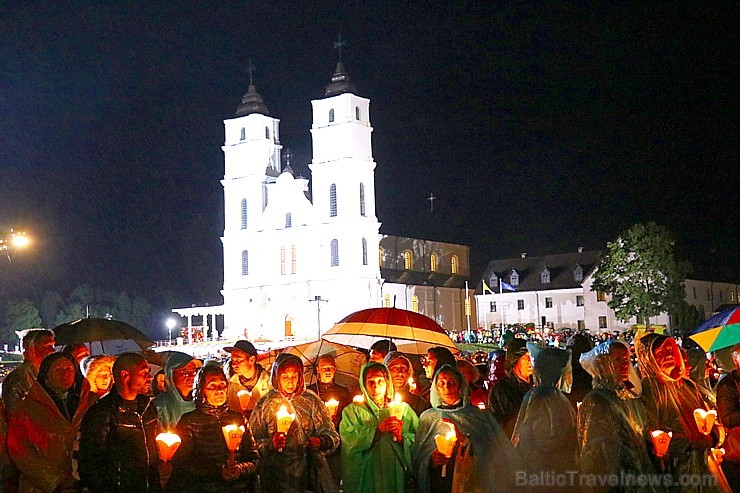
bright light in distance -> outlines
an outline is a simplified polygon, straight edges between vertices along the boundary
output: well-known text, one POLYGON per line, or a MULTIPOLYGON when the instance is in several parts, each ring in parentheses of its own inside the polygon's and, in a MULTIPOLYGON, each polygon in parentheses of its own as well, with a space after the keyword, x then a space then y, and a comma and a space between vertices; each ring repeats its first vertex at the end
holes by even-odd
POLYGON ((173 318, 169 318, 166 322, 166 327, 171 330, 172 329, 174 328, 177 322, 173 318))
POLYGON ((13 235, 12 242, 14 247, 22 248, 26 246, 30 243, 30 241, 27 236, 23 233, 14 233, 13 235))

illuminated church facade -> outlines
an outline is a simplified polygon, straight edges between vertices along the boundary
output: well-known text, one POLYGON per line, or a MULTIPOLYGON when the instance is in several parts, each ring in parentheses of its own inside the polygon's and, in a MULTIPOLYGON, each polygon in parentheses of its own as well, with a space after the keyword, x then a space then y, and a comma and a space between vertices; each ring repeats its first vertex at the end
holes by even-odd
POLYGON ((225 221, 223 237, 224 278, 222 306, 179 308, 172 310, 187 319, 187 328, 201 322, 207 336, 214 337, 218 330, 225 339, 276 340, 315 339, 347 314, 369 307, 394 306, 428 314, 448 330, 465 329, 470 308, 464 305, 469 296, 464 284, 470 271, 467 246, 380 235, 380 223, 376 215, 375 164, 371 145, 370 100, 359 96, 340 61, 323 98, 312 101, 312 141, 311 180, 293 174, 288 155, 283 166, 279 119, 271 116, 261 96, 251 84, 233 118, 225 120, 224 160, 226 165, 223 180, 225 221), (223 327, 216 328, 216 317, 223 315, 223 327))

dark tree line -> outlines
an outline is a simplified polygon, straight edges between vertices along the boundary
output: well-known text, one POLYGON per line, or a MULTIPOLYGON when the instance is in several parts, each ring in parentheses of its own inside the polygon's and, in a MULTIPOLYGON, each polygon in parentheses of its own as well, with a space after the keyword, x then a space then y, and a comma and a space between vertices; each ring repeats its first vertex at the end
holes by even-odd
POLYGON ((20 298, 3 300, 0 306, 0 343, 8 344, 11 348, 18 343, 17 331, 33 328, 45 328, 52 329, 61 324, 83 318, 110 318, 127 322, 146 333, 155 312, 148 301, 139 296, 131 296, 124 292, 114 292, 92 287, 88 285, 82 285, 73 290, 66 298, 56 291, 46 291, 37 299, 20 298))

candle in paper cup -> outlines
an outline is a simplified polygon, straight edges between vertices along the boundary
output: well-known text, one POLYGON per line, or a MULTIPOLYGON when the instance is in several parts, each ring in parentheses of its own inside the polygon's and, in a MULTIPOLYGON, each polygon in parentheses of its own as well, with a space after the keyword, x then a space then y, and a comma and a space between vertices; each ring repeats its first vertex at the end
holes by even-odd
POLYGON ((239 447, 242 437, 245 432, 245 426, 238 426, 235 424, 231 424, 222 427, 223 432, 227 447, 230 453, 232 462, 236 461, 235 460, 235 452, 239 447))
POLYGON ((709 435, 717 417, 717 413, 715 410, 711 410, 707 411, 700 408, 696 408, 693 413, 699 431, 706 435, 709 435))
POLYGON ((711 451, 712 455, 716 461, 718 465, 722 463, 723 457, 725 455, 725 451, 724 448, 712 448, 711 451))
POLYGON ((325 405, 330 416, 330 417, 334 418, 336 415, 338 408, 339 402, 335 399, 333 398, 324 403, 326 404, 325 405))
MULTIPOLYGON (((456 433, 454 427, 450 423, 446 423, 450 429, 445 435, 437 434, 434 438, 438 451, 448 458, 452 456, 457 439, 456 433)), ((442 468, 441 476, 446 478, 446 464, 444 464, 442 468)))
MULTIPOLYGON (((296 416, 295 413, 288 413, 287 407, 283 405, 279 409, 276 414, 277 422, 277 432, 279 433, 286 434, 290 427, 296 416)), ((282 448, 277 451, 282 452, 282 448)))
POLYGON ((407 383, 408 381, 409 389, 412 393, 413 392, 416 390, 417 386, 413 378, 414 377, 409 377, 407 383))
POLYGON ((479 409, 484 410, 486 409, 486 405, 485 402, 482 401, 478 403, 477 406, 479 409))
POLYGON ((660 430, 655 430, 651 432, 651 438, 654 448, 654 452, 657 458, 663 458, 667 454, 670 443, 672 436, 672 432, 667 432, 660 430))
POLYGON ((365 403, 364 402, 364 396, 362 395, 357 395, 353 397, 353 402, 359 404, 365 403))
POLYGON ((577 411, 579 411, 582 405, 582 401, 578 401, 577 404, 577 411))
MULTIPOLYGON (((399 393, 396 393, 394 399, 388 403, 388 407, 389 415, 397 419, 402 420, 406 404, 402 399, 399 393)), ((396 437, 394 436, 392 441, 396 441, 396 437)))
POLYGON ((166 462, 167 461, 171 460, 181 443, 181 439, 177 434, 170 432, 165 432, 157 435, 156 440, 160 459, 166 462))
POLYGON ((240 407, 243 412, 247 410, 250 401, 253 394, 247 390, 241 390, 237 392, 237 396, 239 400, 240 407))

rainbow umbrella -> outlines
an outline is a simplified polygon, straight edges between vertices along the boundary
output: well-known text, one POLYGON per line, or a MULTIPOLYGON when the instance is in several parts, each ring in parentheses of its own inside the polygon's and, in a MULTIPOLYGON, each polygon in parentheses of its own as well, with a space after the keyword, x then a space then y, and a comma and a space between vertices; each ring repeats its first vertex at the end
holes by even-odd
POLYGON ((735 307, 716 314, 704 322, 691 332, 689 337, 707 352, 718 350, 740 343, 740 307, 735 307))
POLYGON ((355 347, 369 348, 374 342, 384 339, 390 339, 396 344, 399 351, 411 354, 426 354, 429 348, 436 346, 446 347, 454 353, 459 352, 454 343, 443 328, 433 320, 419 313, 395 308, 371 308, 352 313, 336 324, 323 335, 323 339, 328 341, 355 347))

